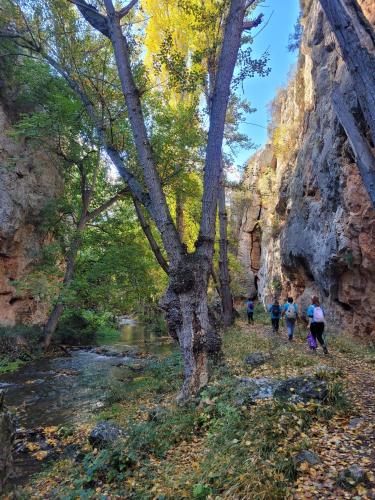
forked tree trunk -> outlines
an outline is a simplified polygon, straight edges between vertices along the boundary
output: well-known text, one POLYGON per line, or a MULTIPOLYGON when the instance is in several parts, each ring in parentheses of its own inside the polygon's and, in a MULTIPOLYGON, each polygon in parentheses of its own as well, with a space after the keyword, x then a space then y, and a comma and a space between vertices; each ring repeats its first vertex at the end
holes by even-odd
MULTIPOLYGON (((172 218, 155 161, 151 144, 149 140, 141 106, 140 93, 135 84, 126 36, 120 23, 121 19, 136 2, 131 2, 117 13, 111 0, 104 0, 106 16, 100 14, 98 10, 84 0, 72 0, 89 23, 111 40, 121 85, 139 161, 143 172, 143 178, 147 192, 147 208, 160 233, 169 263, 169 286, 163 302, 170 331, 178 338, 183 353, 185 378, 180 398, 186 399, 195 394, 207 383, 208 377, 207 357, 212 345, 216 344, 216 335, 211 343, 208 317, 207 296, 208 279, 212 268, 217 210, 217 192, 222 171, 221 156, 225 120, 230 92, 230 86, 240 46, 245 12, 256 0, 231 0, 224 33, 210 109, 210 123, 208 132, 204 176, 204 185, 199 236, 194 254, 187 254, 172 218)), ((125 172, 121 160, 115 162, 134 195, 138 195, 133 176, 125 172)))
POLYGON ((168 288, 161 302, 161 306, 165 311, 169 331, 172 337, 178 340, 183 355, 184 367, 184 383, 179 395, 178 400, 185 400, 196 394, 207 384, 209 376, 208 367, 208 357, 219 352, 221 348, 221 341, 215 330, 210 326, 208 311, 207 288, 210 270, 206 269, 207 263, 200 261, 193 255, 188 255, 176 270, 170 272, 170 280, 168 288))
POLYGON ((230 326, 233 322, 234 317, 233 310, 233 300, 230 285, 230 280, 228 256, 228 244, 227 227, 228 221, 225 198, 225 189, 224 180, 222 179, 219 186, 218 193, 219 226, 220 233, 219 246, 219 269, 220 293, 222 308, 222 318, 224 326, 230 326))

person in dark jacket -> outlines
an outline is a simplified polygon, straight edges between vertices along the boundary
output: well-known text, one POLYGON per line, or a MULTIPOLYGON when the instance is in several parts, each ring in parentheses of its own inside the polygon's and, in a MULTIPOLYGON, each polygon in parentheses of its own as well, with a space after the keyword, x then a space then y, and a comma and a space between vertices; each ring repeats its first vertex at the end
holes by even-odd
POLYGON ((253 324, 254 322, 253 316, 254 312, 254 304, 253 300, 249 297, 246 303, 247 312, 248 324, 253 324))
POLYGON ((276 298, 273 303, 273 304, 269 305, 268 310, 270 314, 271 318, 271 322, 273 330, 274 333, 278 333, 279 329, 279 323, 282 313, 282 309, 280 306, 279 302, 276 298))

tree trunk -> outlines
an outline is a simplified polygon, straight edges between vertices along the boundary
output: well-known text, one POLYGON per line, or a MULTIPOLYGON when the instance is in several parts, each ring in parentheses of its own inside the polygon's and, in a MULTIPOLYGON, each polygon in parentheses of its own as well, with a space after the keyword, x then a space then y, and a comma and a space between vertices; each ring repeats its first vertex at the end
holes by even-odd
POLYGON ((228 261, 228 250, 227 227, 228 220, 226 208, 224 179, 222 179, 219 186, 218 193, 219 226, 220 233, 219 246, 219 271, 220 293, 222 308, 222 318, 224 326, 228 326, 232 324, 234 319, 233 310, 233 300, 230 287, 230 279, 228 261))
MULTIPOLYGON (((44 349, 47 350, 51 343, 53 335, 56 330, 59 321, 64 310, 64 305, 61 299, 61 295, 60 295, 57 302, 52 311, 44 328, 44 349)), ((66 262, 66 267, 63 282, 63 288, 69 286, 72 281, 74 273, 75 262, 80 245, 81 241, 79 235, 74 238, 69 251, 66 262)), ((79 231, 83 230, 86 224, 83 224, 79 231)))
POLYGON ((13 417, 7 410, 4 405, 4 393, 0 390, 0 494, 3 492, 7 481, 13 472, 13 468, 12 449, 15 431, 15 423, 13 417))
POLYGON ((374 30, 363 14, 356 0, 320 0, 321 5, 341 50, 342 55, 346 65, 352 77, 357 97, 369 129, 373 146, 375 146, 375 39, 374 30))
POLYGON ((374 207, 375 207, 375 157, 371 150, 365 137, 362 135, 348 106, 340 92, 339 88, 336 88, 333 94, 333 106, 339 120, 346 133, 355 157, 356 162, 362 178, 364 186, 374 207))
MULTIPOLYGON (((208 379, 207 355, 211 348, 217 344, 217 336, 213 335, 211 339, 208 317, 207 296, 208 279, 212 267, 217 209, 217 195, 221 172, 221 150, 231 82, 240 46, 245 12, 255 0, 231 0, 229 12, 226 22, 210 109, 210 120, 206 151, 200 230, 195 254, 188 254, 182 243, 175 224, 172 219, 155 162, 143 115, 139 91, 135 83, 130 59, 128 43, 120 22, 121 14, 116 11, 112 0, 104 0, 107 16, 102 15, 84 0, 72 0, 90 24, 110 39, 113 47, 117 68, 139 161, 143 172, 143 177, 150 201, 147 208, 160 233, 169 261, 169 286, 164 298, 163 303, 171 333, 178 338, 184 358, 185 381, 179 397, 184 399, 196 394, 208 379)), ((119 172, 124 167, 120 163, 119 172)))
POLYGON ((186 400, 195 395, 207 384, 209 376, 208 367, 208 356, 219 352, 221 348, 221 342, 220 338, 210 325, 208 312, 207 288, 210 269, 206 269, 207 263, 192 255, 188 255, 176 270, 171 271, 169 285, 160 305, 164 309, 169 330, 172 337, 178 340, 182 353, 184 364, 184 383, 178 398, 180 400, 186 400))

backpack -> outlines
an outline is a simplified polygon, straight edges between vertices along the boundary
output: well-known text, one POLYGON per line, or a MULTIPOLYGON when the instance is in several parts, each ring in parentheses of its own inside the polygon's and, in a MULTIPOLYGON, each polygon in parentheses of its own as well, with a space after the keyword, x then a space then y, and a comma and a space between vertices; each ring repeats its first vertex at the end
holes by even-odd
POLYGON ((294 303, 289 304, 285 314, 287 319, 296 319, 296 308, 294 303))
POLYGON ((252 301, 248 301, 247 306, 247 311, 249 312, 253 312, 254 308, 254 303, 252 301))
POLYGON ((325 321, 324 313, 321 307, 320 306, 316 306, 314 307, 313 318, 313 322, 320 323, 324 323, 325 321))
POLYGON ((307 337, 307 341, 310 348, 315 350, 317 347, 317 343, 315 339, 309 330, 307 337))
POLYGON ((271 308, 272 316, 277 317, 281 316, 280 315, 280 306, 276 305, 272 305, 272 310, 271 308))

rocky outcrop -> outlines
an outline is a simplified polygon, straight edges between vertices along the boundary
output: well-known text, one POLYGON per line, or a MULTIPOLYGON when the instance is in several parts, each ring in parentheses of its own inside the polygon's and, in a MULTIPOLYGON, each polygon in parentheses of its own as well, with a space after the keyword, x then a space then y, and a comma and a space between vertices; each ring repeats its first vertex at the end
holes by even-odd
POLYGON ((41 149, 35 150, 25 141, 11 135, 12 125, 8 115, 0 101, 0 324, 7 325, 13 325, 17 323, 39 324, 45 321, 47 304, 34 293, 26 291, 20 292, 16 285, 31 272, 40 257, 41 251, 47 237, 42 228, 42 213, 48 201, 56 197, 62 188, 62 182, 55 159, 50 156, 47 151, 41 149))
MULTIPOLYGON (((361 336, 375 336, 375 213, 353 158, 353 154, 344 130, 339 123, 332 106, 332 90, 335 83, 340 83, 340 88, 351 108, 359 108, 350 76, 342 59, 338 46, 317 0, 303 2, 304 16, 304 33, 296 71, 287 88, 281 91, 272 104, 272 118, 268 145, 255 158, 261 161, 256 168, 258 175, 253 187, 261 198, 244 209, 251 213, 261 208, 257 223, 261 230, 261 250, 260 267, 257 273, 259 295, 264 302, 270 301, 275 294, 294 295, 304 309, 312 293, 318 293, 326 307, 332 325, 349 330, 361 336), (272 152, 272 161, 262 162, 262 154, 272 152)), ((365 14, 372 23, 375 19, 375 4, 363 0, 362 5, 365 14)), ((240 252, 251 256, 254 251, 251 240, 246 248, 242 247, 240 252)), ((242 224, 239 240, 248 238, 248 225, 242 224)), ((252 158, 247 169, 253 172, 252 158)))

